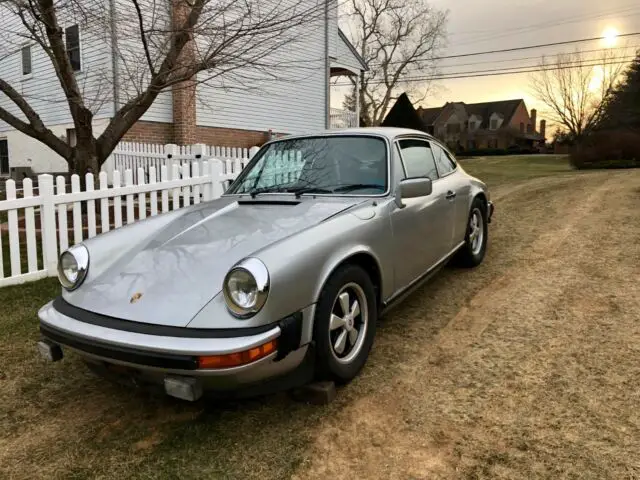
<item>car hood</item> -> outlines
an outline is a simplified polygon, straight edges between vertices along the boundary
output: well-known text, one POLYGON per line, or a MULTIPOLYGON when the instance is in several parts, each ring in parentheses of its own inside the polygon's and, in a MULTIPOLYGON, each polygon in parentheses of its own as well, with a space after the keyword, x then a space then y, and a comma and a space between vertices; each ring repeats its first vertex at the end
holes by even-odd
POLYGON ((319 223, 363 201, 362 198, 303 198, 297 203, 277 196, 265 201, 259 197, 254 201, 246 203, 234 197, 223 198, 185 209, 185 213, 150 235, 139 245, 135 245, 105 270, 78 289, 64 295, 70 303, 84 309, 116 318, 161 325, 184 326, 214 297, 221 291, 224 276, 236 262, 278 241, 319 223), (137 301, 130 301, 135 294, 137 301))

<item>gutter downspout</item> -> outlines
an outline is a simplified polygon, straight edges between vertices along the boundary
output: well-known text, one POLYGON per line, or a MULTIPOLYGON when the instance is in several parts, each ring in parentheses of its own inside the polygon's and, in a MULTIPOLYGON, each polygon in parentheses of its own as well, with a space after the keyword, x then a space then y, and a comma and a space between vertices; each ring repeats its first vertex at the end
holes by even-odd
POLYGON ((324 28, 325 38, 324 37, 325 60, 325 128, 330 129, 330 73, 329 50, 329 7, 328 2, 334 0, 325 0, 324 5, 324 28))
POLYGON ((116 0, 109 0, 110 16, 111 53, 112 59, 113 87, 114 116, 116 114, 119 108, 120 101, 119 100, 119 63, 117 57, 117 30, 116 7, 116 0))

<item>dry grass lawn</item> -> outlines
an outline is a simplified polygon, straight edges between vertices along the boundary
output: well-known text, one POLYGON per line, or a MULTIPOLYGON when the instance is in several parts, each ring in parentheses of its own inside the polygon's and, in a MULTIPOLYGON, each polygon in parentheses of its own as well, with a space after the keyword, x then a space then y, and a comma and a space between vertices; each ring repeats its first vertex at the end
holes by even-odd
POLYGON ((338 479, 369 478, 402 479, 463 478, 547 478, 640 479, 640 189, 640 170, 572 172, 564 159, 551 157, 510 158, 463 160, 464 168, 489 182, 497 208, 484 265, 471 271, 449 268, 382 320, 368 365, 353 383, 340 389, 336 401, 322 408, 293 402, 286 394, 227 404, 187 404, 110 385, 93 376, 72 354, 58 364, 46 364, 35 354, 37 308, 58 293, 54 279, 0 290, 0 478, 253 478, 338 479))

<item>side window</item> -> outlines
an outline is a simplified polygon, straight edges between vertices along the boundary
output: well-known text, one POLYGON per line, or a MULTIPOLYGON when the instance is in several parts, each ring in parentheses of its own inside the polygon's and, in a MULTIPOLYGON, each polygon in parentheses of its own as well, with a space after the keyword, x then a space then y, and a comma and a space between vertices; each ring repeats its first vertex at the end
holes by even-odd
POLYGON ((441 147, 434 143, 431 144, 432 149, 440 176, 444 176, 451 172, 455 169, 455 164, 451 160, 445 151, 441 147))
POLYGON ((396 185, 402 180, 406 178, 405 172, 401 157, 400 150, 398 143, 395 143, 394 153, 393 157, 394 165, 395 181, 396 185))
POLYGON ((410 139, 411 140, 402 140, 399 142, 406 173, 408 177, 427 177, 434 181, 438 178, 434 157, 429 144, 427 141, 410 139))

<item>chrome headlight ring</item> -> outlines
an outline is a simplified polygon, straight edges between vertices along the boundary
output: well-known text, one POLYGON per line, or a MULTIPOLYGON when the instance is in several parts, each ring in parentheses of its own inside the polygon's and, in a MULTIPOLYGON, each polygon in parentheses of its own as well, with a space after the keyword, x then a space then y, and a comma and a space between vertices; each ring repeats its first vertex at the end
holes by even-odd
POLYGON ((78 288, 82 283, 86 277, 89 266, 89 253, 86 247, 82 243, 71 247, 60 255, 58 263, 58 278, 63 287, 68 291, 72 291, 78 288))
POLYGON ((251 257, 241 261, 230 269, 224 279, 223 286, 223 293, 226 305, 230 312, 235 316, 243 319, 250 318, 260 311, 266 302, 268 296, 270 284, 270 280, 268 271, 264 263, 256 258, 251 257))

